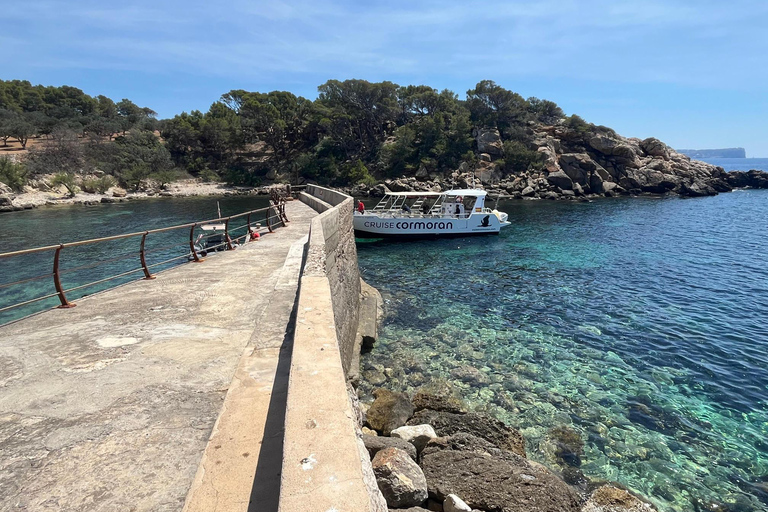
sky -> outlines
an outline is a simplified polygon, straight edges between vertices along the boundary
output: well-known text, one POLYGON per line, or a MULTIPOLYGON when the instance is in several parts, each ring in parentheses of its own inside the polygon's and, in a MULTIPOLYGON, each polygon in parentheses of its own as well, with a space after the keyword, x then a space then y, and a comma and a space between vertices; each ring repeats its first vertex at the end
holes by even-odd
POLYGON ((746 147, 748 157, 768 157, 768 0, 545 0, 529 1, 507 0, 462 1, 230 0, 219 4, 194 0, 125 0, 120 3, 90 0, 27 0, 22 3, 8 3, 0 16, 0 79, 22 79, 46 85, 73 85, 92 95, 103 94, 117 100, 126 98, 157 111, 161 118, 196 109, 204 111, 224 93, 233 89, 257 91, 287 90, 314 100, 319 85, 330 79, 390 80, 402 85, 419 84, 455 91, 462 98, 480 80, 489 79, 524 96, 548 99, 594 123, 609 126, 628 137, 656 136, 674 148, 746 147))

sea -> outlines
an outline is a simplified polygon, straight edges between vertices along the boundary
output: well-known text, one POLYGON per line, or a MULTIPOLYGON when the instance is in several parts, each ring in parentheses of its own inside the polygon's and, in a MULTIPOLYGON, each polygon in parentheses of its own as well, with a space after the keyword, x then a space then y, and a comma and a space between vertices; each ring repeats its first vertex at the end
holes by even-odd
POLYGON ((706 159, 699 159, 699 160, 722 167, 727 171, 738 171, 761 170, 768 171, 768 158, 708 158, 706 159))
MULTIPOLYGON (((456 390, 471 410, 494 416, 523 432, 529 457, 557 470, 578 470, 593 481, 614 481, 650 499, 663 512, 747 512, 768 510, 768 199, 768 190, 740 190, 705 198, 610 198, 587 203, 551 201, 501 201, 496 207, 509 213, 512 224, 496 236, 408 242, 357 241, 362 276, 382 292, 386 314, 376 346, 362 358, 361 396, 368 401, 377 385, 410 393, 426 385, 456 390), (572 457, 558 457, 558 435, 571 434, 572 457)), ((131 232, 215 217, 217 198, 164 198, 94 206, 63 206, 0 214, 0 245, 6 251, 131 232)), ((137 239, 62 251, 63 284, 67 289, 137 267, 137 239)), ((52 292, 50 253, 21 259, 0 260, 0 306, 52 292)), ((185 253, 188 233, 147 238, 150 265, 185 253)), ((219 198, 224 216, 266 205, 265 197, 219 198)), ((53 299, 0 313, 0 323, 57 305, 53 299)), ((140 277, 140 273, 71 292, 71 299, 140 277)), ((182 259, 158 266, 156 270, 189 263, 182 259)))
POLYGON ((386 314, 376 346, 362 358, 362 400, 372 401, 371 391, 380 386, 410 393, 425 386, 454 390, 473 411, 491 415, 520 430, 526 439, 528 456, 556 470, 576 469, 594 481, 614 481, 650 499, 662 511, 768 511, 768 236, 768 190, 741 190, 704 198, 616 198, 584 203, 541 201, 502 201, 497 208, 508 213, 513 225, 492 237, 405 242, 358 241, 358 253, 363 278, 382 292, 386 314), (580 440, 571 457, 559 458, 557 452, 564 431, 580 440))
MULTIPOLYGON (((153 198, 111 204, 54 206, 14 212, 0 213, 0 252, 7 252, 130 233, 217 218, 217 202, 223 216, 266 207, 269 203, 268 196, 235 196, 230 197, 153 198)), ((75 289, 65 295, 71 303, 81 297, 143 277, 140 261, 141 236, 127 239, 63 249, 60 255, 61 284, 65 290, 75 289), (97 282, 128 271, 137 271, 119 278, 97 282)), ((55 296, 23 306, 6 309, 10 306, 39 297, 55 294, 52 277, 54 250, 42 253, 0 259, 0 325, 59 305, 59 300, 55 296)), ((154 273, 188 262, 189 228, 147 236, 145 247, 147 263, 154 273)), ((245 220, 241 219, 230 226, 233 237, 246 234, 245 220)), ((263 220, 255 217, 253 223, 263 220)))

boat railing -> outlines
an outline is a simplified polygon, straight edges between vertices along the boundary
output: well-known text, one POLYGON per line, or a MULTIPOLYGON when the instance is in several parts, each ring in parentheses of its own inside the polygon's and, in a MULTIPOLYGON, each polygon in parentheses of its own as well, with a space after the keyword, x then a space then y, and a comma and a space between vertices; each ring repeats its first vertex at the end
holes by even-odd
POLYGON ((136 274, 143 274, 143 280, 155 279, 154 273, 188 261, 198 263, 205 261, 205 254, 218 250, 230 250, 269 233, 289 221, 285 211, 287 192, 277 191, 271 194, 269 206, 243 212, 230 216, 123 234, 8 252, 0 253, 0 264, 8 270, 4 273, 19 278, 10 282, 0 282, 0 324, 13 318, 2 319, 11 310, 26 306, 30 306, 58 297, 58 308, 70 308, 77 305, 71 301, 72 293, 91 288, 121 279, 125 280, 136 274), (51 271, 34 274, 27 271, 36 265, 45 266, 47 257, 51 271), (224 231, 205 232, 200 227, 216 223, 224 225, 224 231), (38 284, 47 282, 42 289, 51 286, 50 292, 30 297, 30 289, 42 290, 38 284), (64 268, 62 256, 71 252, 75 260, 75 265, 64 268), (68 278, 75 281, 68 288, 64 282, 68 278), (213 237, 222 237, 211 244, 205 243, 213 237), (133 266, 125 264, 126 260, 136 262, 133 266), (113 254, 116 249, 124 252, 113 254))

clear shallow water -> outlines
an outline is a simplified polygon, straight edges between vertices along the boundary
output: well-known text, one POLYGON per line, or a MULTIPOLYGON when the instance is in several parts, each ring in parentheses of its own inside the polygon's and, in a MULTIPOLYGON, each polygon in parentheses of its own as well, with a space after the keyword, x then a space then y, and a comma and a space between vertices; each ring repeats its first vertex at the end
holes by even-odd
MULTIPOLYGON (((0 252, 5 252, 128 233, 210 219, 217 216, 216 201, 220 202, 222 216, 230 215, 267 206, 267 196, 242 196, 236 197, 168 198, 150 199, 86 207, 81 205, 49 207, 0 214, 0 252)), ((130 239, 62 250, 61 256, 62 284, 67 289, 140 267, 139 252, 140 237, 130 239), (97 263, 113 260, 105 264, 97 263)), ((29 282, 17 286, 1 287, 5 284, 52 272, 53 251, 39 254, 0 260, 0 308, 32 298, 54 293, 52 278, 29 282)), ((147 239, 147 262, 151 265, 182 255, 188 251, 189 230, 179 230, 173 232, 151 235, 147 239)), ((58 305, 58 299, 54 298, 0 313, 0 324, 58 305)), ((141 272, 66 294, 70 301, 94 292, 144 277, 141 272)), ((155 272, 186 262, 183 258, 151 269, 155 272)), ((232 235, 244 235, 244 228, 232 235)), ((245 224, 233 222, 233 228, 245 224)), ((264 220, 254 218, 253 222, 264 220)))
MULTIPOLYGON (((702 199, 620 199, 581 203, 549 202, 501 202, 514 224, 497 237, 400 243, 380 242, 357 244, 363 277, 383 292, 387 313, 377 346, 363 358, 363 377, 385 374, 387 387, 410 391, 428 383, 451 382, 475 410, 490 413, 521 429, 528 442, 529 456, 557 468, 548 431, 563 424, 576 430, 585 444, 579 467, 589 477, 617 481, 647 496, 663 510, 692 512, 694 499, 725 503, 732 511, 766 510, 768 501, 768 256, 768 191, 741 191, 702 199)), ((376 386, 363 381, 364 394, 376 386)))

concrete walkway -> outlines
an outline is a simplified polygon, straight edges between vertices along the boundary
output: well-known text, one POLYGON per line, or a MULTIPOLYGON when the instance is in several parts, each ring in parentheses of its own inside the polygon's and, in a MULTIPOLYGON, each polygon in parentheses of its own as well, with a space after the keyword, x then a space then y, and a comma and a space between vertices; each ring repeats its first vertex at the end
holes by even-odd
POLYGON ((282 418, 290 348, 289 322, 295 302, 303 248, 314 211, 295 200, 286 206, 290 224, 236 251, 215 254, 201 264, 187 264, 159 275, 155 281, 141 281, 78 300, 76 309, 55 310, 0 328, 0 511, 165 511, 276 510, 282 443, 282 418))

